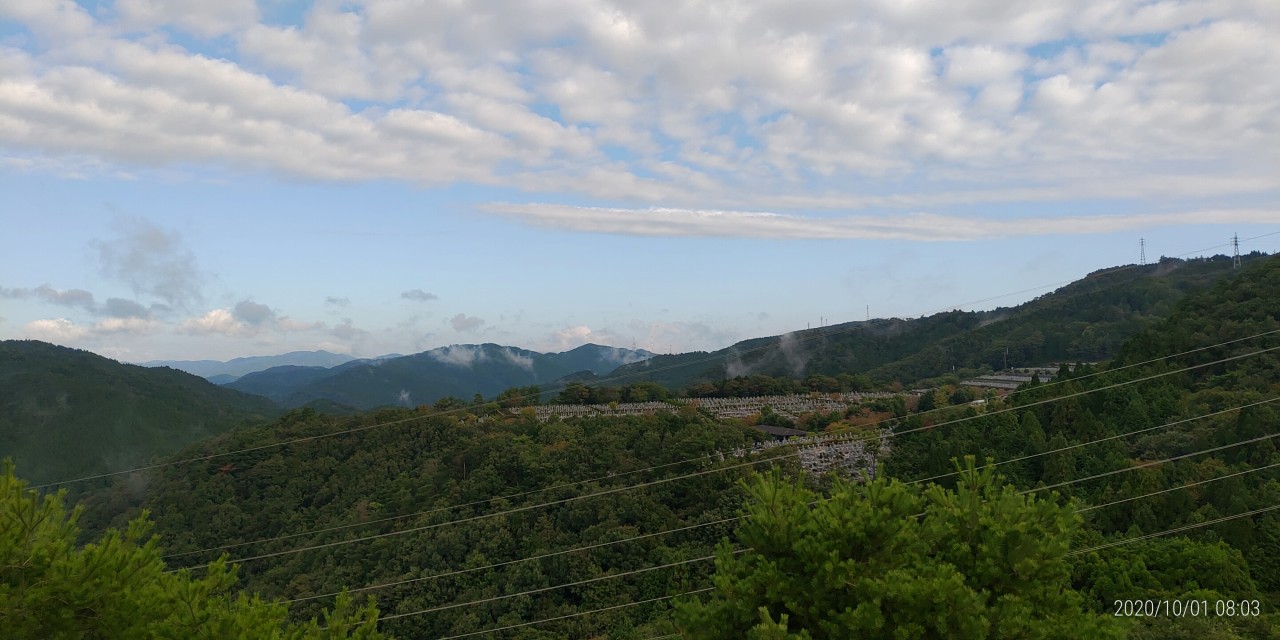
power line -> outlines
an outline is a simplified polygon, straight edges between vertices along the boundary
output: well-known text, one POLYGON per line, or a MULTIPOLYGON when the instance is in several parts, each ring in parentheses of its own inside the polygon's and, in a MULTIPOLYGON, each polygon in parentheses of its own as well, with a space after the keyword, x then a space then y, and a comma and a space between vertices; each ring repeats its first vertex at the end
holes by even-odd
MULTIPOLYGON (((439 579, 474 572, 494 569, 524 562, 528 562, 676 533, 734 522, 741 520, 742 516, 728 518, 649 533, 618 540, 597 543, 476 567, 468 568, 344 590, 349 593, 368 591, 439 579)), ((1058 453, 1078 448, 1209 418, 1280 400, 1276 397, 1263 401, 1252 403, 1152 427, 1106 437, 1087 442, 993 463, 994 467, 1058 453)), ((340 595, 340 591, 285 600, 286 604, 340 595)), ((906 484, 918 484, 956 475, 960 472, 951 473, 908 481, 906 484)), ((1253 472, 1280 465, 1275 464, 1204 481, 1208 482, 1253 472)), ((1138 496, 1111 503, 1090 507, 1079 511, 1086 511, 1148 496, 1138 496)), ((1193 483, 1185 486, 1193 486, 1200 483, 1193 483)))
MULTIPOLYGON (((524 562, 528 562, 625 543, 691 530, 733 522, 740 520, 741 515, 714 521, 659 531, 618 540, 598 543, 501 562, 483 566, 445 572, 431 575, 345 590, 349 594, 403 585, 503 567, 524 562)), ((286 600, 282 602, 288 604, 339 595, 342 591, 286 600)))
MULTIPOLYGON (((483 499, 461 504, 435 508, 414 513, 391 516, 368 521, 338 525, 320 529, 293 533, 262 539, 166 555, 161 558, 173 558, 283 540, 298 537, 422 516, 445 511, 483 504, 595 482, 603 481, 680 465, 706 461, 716 457, 712 454, 704 456, 623 472, 555 485, 548 487, 483 499)), ((1010 397, 1033 389, 1044 390, 1072 381, 1079 381, 1108 373, 1112 373, 1210 349, 1280 333, 1280 328, 1185 351, 1171 355, 1086 374, 1076 377, 1047 383, 1031 388, 1017 389, 1005 397, 1010 397)), ((898 418, 886 418, 858 428, 872 428, 898 420, 898 418)), ((917 414, 921 416, 948 411, 953 407, 941 407, 917 414)), ((826 433, 839 433, 845 429, 826 433)))
MULTIPOLYGON (((30 485, 31 490, 106 478, 225 457, 360 432, 380 427, 395 426, 422 419, 429 416, 414 416, 405 418, 322 434, 298 438, 236 450, 172 461, 38 485, 30 485)), ((720 360, 723 356, 709 356, 704 358, 658 367, 598 380, 597 383, 606 383, 720 360)), ((822 330, 803 335, 796 340, 801 343, 843 333, 864 330, 866 326, 850 326, 839 329, 822 330)), ((1073 282, 1072 280, 1064 280, 969 302, 961 304, 965 306, 1073 282)), ((776 348, 773 343, 734 352, 735 357, 776 348)), ((435 417, 467 412, 472 407, 461 407, 433 413, 430 417, 435 417)), ((524 400, 537 397, 545 393, 541 391, 537 394, 528 394, 512 397, 511 400, 524 400)), ((942 307, 931 312, 936 313, 948 310, 953 307, 942 307)), ((886 324, 894 319, 884 319, 886 324)), ((567 388, 568 382, 560 388, 567 388)))
MULTIPOLYGON (((1046 486, 1042 486, 1019 491, 1017 495, 1028 495, 1050 489, 1073 485, 1078 483, 1152 467, 1203 454, 1223 450, 1277 437, 1280 433, 1248 439, 1227 445, 1218 446, 1168 458, 1070 480, 1046 486)), ((1228 477, 1224 476, 1212 479, 1184 484, 1174 489, 1170 489, 1105 504, 1076 510, 1078 513, 1155 495, 1214 481, 1228 477)), ((1234 474, 1230 477, 1258 471, 1280 465, 1279 463, 1234 474)), ((911 517, 924 517, 928 512, 920 512, 911 517)), ((921 481, 917 480, 907 484, 912 484, 921 481)))
MULTIPOLYGON (((998 462, 994 466, 1019 462, 1038 457, 1063 452, 1082 447, 1139 434, 1162 429, 1245 409, 1277 401, 1280 397, 1274 397, 1269 399, 1180 420, 1173 422, 1114 435, 1083 443, 1078 443, 1039 453, 1027 455, 998 462)), ((909 484, 936 480, 950 477, 960 474, 958 470, 949 473, 913 480, 909 484)))
MULTIPOLYGON (((340 540, 333 543, 317 544, 295 549, 287 549, 282 552, 266 553, 245 558, 233 558, 231 562, 249 562, 306 552, 317 549, 325 549, 401 535, 412 534, 451 525, 458 525, 494 517, 509 515, 545 507, 552 507, 562 504, 638 489, 697 477, 743 467, 748 467, 796 456, 795 452, 724 467, 719 467, 678 476, 674 476, 632 485, 614 486, 601 492, 584 494, 537 504, 527 504, 492 513, 482 513, 478 516, 472 516, 444 522, 414 527, 400 531, 392 531, 350 540, 340 540)), ((194 567, 184 567, 180 570, 170 570, 165 573, 170 573, 209 567, 209 564, 198 564, 194 567)))
POLYGON ((712 591, 715 587, 708 587, 702 589, 687 591, 683 593, 647 599, 635 602, 616 605, 550 618, 510 625, 503 627, 472 632, 464 634, 448 636, 439 640, 453 640, 529 626, 597 613, 673 599, 679 597, 712 591))
MULTIPOLYGON (((712 591, 716 587, 708 587, 678 594, 596 609, 550 618, 516 624, 498 628, 482 630, 447 637, 440 640, 454 640, 550 622, 608 611, 712 591)), ((1144 540, 1216 524, 1227 521, 1260 514, 1280 509, 1280 504, 1199 523, 1179 527, 1160 532, 1068 552, 1067 556, 1080 555, 1144 540)), ((671 634, 649 639, 650 640, 679 637, 681 634, 671 634)), ((416 615, 416 612, 405 614, 397 614, 401 617, 416 615)))
MULTIPOLYGON (((31 490, 106 478, 225 457, 359 432, 381 427, 394 426, 426 418, 428 416, 415 416, 406 418, 328 433, 320 434, 226 452, 149 465, 38 485, 30 485, 31 490)), ((664 366, 598 380, 597 383, 606 383, 720 360, 722 356, 709 356, 704 358, 664 366)), ((842 333, 863 330, 865 326, 849 326, 844 328, 812 332, 808 335, 797 338, 797 342, 804 342, 842 333)), ((965 306, 1073 282, 1065 280, 961 304, 965 306)), ((734 352, 736 357, 778 347, 773 343, 734 352)), ((472 407, 462 407, 434 413, 433 417, 467 412, 472 407)), ((514 396, 511 400, 524 400, 537 397, 546 392, 514 396)), ((952 308, 946 306, 931 312, 937 313, 952 308)), ((567 388, 568 382, 560 388, 567 388)), ((884 322, 892 322, 891 318, 884 322)))
POLYGON ((1244 475, 1273 468, 1280 467, 1280 463, 1274 463, 1265 466, 1252 468, 1242 471, 1194 482, 1186 483, 1178 486, 1141 495, 1112 501, 1107 503, 1091 506, 1079 509, 1075 512, 1081 513, 1129 502, 1184 489, 1244 475))
POLYGON ((1178 527, 1156 533, 1139 536, 1092 547, 1069 552, 1067 556, 1079 555, 1118 546, 1188 530, 1216 524, 1227 521, 1280 509, 1280 503, 1271 506, 1203 522, 1178 527))
MULTIPOLYGON (((668 600, 679 597, 712 591, 716 587, 709 587, 678 594, 585 611, 576 612, 572 614, 522 623, 446 637, 440 640, 454 640, 550 622, 654 602, 668 600)), ((1280 509, 1280 504, 1199 523, 1174 528, 1160 532, 1136 537, 1078 550, 1067 552, 1067 556, 1080 555, 1144 540, 1216 524, 1223 522, 1268 512, 1280 509)), ((653 639, 677 637, 681 634, 670 634, 653 639)), ((396 614, 400 617, 415 616, 416 612, 404 614, 396 614)))
POLYGON ((674 466, 710 460, 715 456, 709 455, 701 457, 677 461, 624 472, 613 473, 588 479, 557 484, 552 486, 478 500, 466 503, 435 508, 414 513, 387 517, 366 521, 283 535, 269 538, 165 555, 161 558, 172 558, 235 548, 243 546, 271 542, 304 536, 428 515, 445 511, 486 504, 500 500, 506 500, 600 481, 613 479, 674 466))
MULTIPOLYGON (((30 486, 33 490, 100 479, 203 461, 354 433, 381 427, 394 426, 422 419, 427 416, 412 417, 278 442, 231 451, 154 464, 60 481, 30 486)), ((606 383, 719 360, 724 356, 709 356, 703 358, 601 379, 597 383, 606 383)), ((937 313, 1064 284, 1070 284, 1076 280, 1063 280, 986 298, 938 308, 924 314, 937 313)), ((842 328, 818 331, 796 338, 799 343, 844 333, 865 330, 866 325, 851 324, 842 328)), ((735 352, 735 357, 780 347, 776 344, 771 343, 735 352)), ((439 412, 431 415, 438 416, 466 412, 471 407, 464 407, 439 412)), ((535 398, 545 392, 512 397, 513 401, 535 398)), ((1182 257, 1225 245, 1216 246, 1185 253, 1175 257, 1182 257)), ((1243 242, 1276 234, 1280 231, 1244 239, 1243 242)), ((1134 267, 1130 265, 1117 268, 1112 273, 1134 267)), ((895 319, 883 319, 883 323, 891 323, 895 319)), ((568 387, 568 382, 560 388, 568 387)))
MULTIPOLYGON (((717 558, 716 553, 705 556, 634 570, 567 583, 485 598, 484 599, 440 606, 404 614, 393 614, 379 620, 385 620, 431 613, 468 606, 478 605, 510 598, 533 594, 631 576, 658 570, 700 562, 717 558)), ((734 555, 746 552, 748 549, 733 550, 734 555)))
MULTIPOLYGON (((577 581, 460 603, 456 603, 382 617, 379 621, 427 614, 452 609, 483 604, 500 600, 614 579, 717 558, 716 553, 707 556, 577 581)), ((1280 507, 1277 505, 1270 507, 1207 522, 1180 527, 1157 533, 1068 553, 1069 556, 1187 530, 1223 521, 1269 511, 1280 507)), ((1183 489, 1278 466, 1280 462, 1271 465, 1223 476, 1185 484, 1175 488, 1167 489, 1091 507, 1076 509, 1074 513, 1079 513, 1183 489)), ((1213 448, 1164 460, 1160 463, 1258 441, 1256 438, 1229 445, 1213 448)), ((1061 486, 1087 481, 1101 476, 1096 475, 1057 484, 1061 486)), ((740 548, 730 552, 734 555, 749 552, 751 548, 740 548)), ((1116 472, 1122 472, 1145 468, 1141 466, 1122 469, 1116 472)), ((1042 487, 1019 493, 1025 495, 1046 488, 1042 487)), ((912 517, 923 517, 928 512, 923 512, 912 517)), ((822 501, 812 501, 808 506, 812 506, 822 501)), ((489 631, 500 631, 511 627, 489 631)), ((467 635, 478 635, 484 631, 467 635)), ((1266 437, 1274 437, 1280 434, 1274 434, 1266 437)))
POLYGON ((1198 455, 1227 449, 1246 444, 1259 442, 1280 436, 1280 433, 1276 433, 1249 439, 1231 444, 1166 458, 1161 460, 1146 462, 1138 465, 1092 475, 1086 478, 1039 487, 1023 492, 1028 493, 1043 491, 1081 482, 1156 466, 1198 455))
MULTIPOLYGON (((418 532, 442 527, 572 502, 675 481, 800 456, 802 452, 796 451, 791 453, 655 480, 637 484, 611 488, 600 491, 533 505, 525 505, 501 511, 397 531, 314 545, 231 560, 231 562, 247 562, 332 547, 418 532)), ((1151 375, 1136 379, 989 412, 981 415, 988 417, 1099 392, 1252 356, 1280 349, 1280 345, 1240 355, 1151 375)), ((976 419, 981 416, 972 416, 891 433, 886 437, 890 438, 976 419)), ((875 438, 868 437, 854 441, 868 442, 875 438)), ((209 563, 188 568, 206 568, 209 563)), ((834 436, 838 431, 825 434, 834 436)))

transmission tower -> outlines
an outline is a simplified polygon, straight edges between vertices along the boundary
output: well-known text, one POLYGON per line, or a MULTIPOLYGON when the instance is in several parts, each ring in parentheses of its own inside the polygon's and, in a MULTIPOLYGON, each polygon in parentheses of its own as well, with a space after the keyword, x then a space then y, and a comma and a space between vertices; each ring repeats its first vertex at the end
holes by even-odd
POLYGON ((1140 265, 1145 265, 1145 239, 1140 237, 1140 265))
POLYGON ((1238 234, 1234 234, 1232 239, 1233 251, 1233 268, 1238 269, 1241 263, 1240 258, 1238 242, 1238 234))

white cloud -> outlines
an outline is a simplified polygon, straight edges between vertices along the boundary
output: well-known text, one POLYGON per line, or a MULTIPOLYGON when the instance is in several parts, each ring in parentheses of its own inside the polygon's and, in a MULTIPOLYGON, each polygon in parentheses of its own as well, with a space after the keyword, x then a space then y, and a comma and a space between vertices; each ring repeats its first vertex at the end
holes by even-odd
POLYGON ((661 354, 697 351, 711 351, 726 347, 744 338, 737 330, 718 324, 716 328, 705 322, 691 321, 631 321, 627 327, 627 332, 633 335, 635 342, 640 348, 661 354))
POLYGON ((79 343, 97 344, 98 340, 104 338, 114 338, 121 335, 144 336, 152 335, 162 330, 163 326, 160 322, 146 318, 130 317, 128 318, 107 318, 95 323, 81 324, 66 318, 42 319, 29 322, 23 326, 25 337, 59 344, 72 345, 79 343))
MULTIPOLYGON (((368 335, 368 331, 355 327, 351 318, 343 318, 340 323, 334 326, 330 331, 333 336, 347 343, 358 343, 364 340, 368 335)), ((346 348, 350 350, 350 345, 346 348)))
POLYGON ((94 30, 94 20, 86 11, 71 0, 48 0, 41 2, 8 2, 0 3, 0 17, 25 26, 37 35, 55 42, 67 42, 87 36, 94 30))
POLYGON ((813 217, 763 212, 672 209, 667 208, 633 209, 578 207, 550 204, 492 204, 484 208, 491 213, 510 217, 538 226, 582 232, 671 237, 727 237, 785 239, 902 239, 922 241, 949 241, 1037 235, 1102 233, 1169 225, 1225 223, 1273 223, 1280 220, 1280 210, 1207 210, 1170 213, 1102 216, 1066 216, 1005 219, 963 217, 921 213, 873 216, 813 217))
POLYGON ((484 319, 460 313, 449 319, 449 323, 452 328, 459 333, 476 331, 486 323, 484 319))
POLYGON ((531 356, 519 354, 506 346, 499 350, 499 355, 505 360, 512 364, 531 372, 533 369, 533 360, 531 356))
POLYGON ((437 295, 425 291, 421 289, 411 289, 401 293, 400 298, 420 302, 426 302, 440 299, 437 295))
POLYGON ((61 344, 78 341, 91 333, 88 328, 77 324, 66 318, 57 318, 55 319, 40 319, 26 323, 23 327, 26 338, 61 344))
POLYGON ((269 306, 246 300, 236 304, 232 311, 233 316, 239 321, 251 326, 260 326, 276 321, 276 314, 269 306))
POLYGON ((287 316, 277 318, 274 324, 274 328, 281 332, 299 332, 323 330, 327 326, 322 322, 308 322, 294 319, 287 316))
POLYGON ((91 311, 95 309, 93 293, 79 289, 58 290, 45 284, 33 289, 17 288, 9 289, 0 287, 0 298, 22 299, 33 298, 61 306, 80 307, 91 311))
POLYGON ((707 351, 723 348, 744 337, 737 332, 723 327, 715 329, 706 322, 686 321, 669 322, 665 321, 649 322, 636 320, 619 329, 605 328, 594 329, 585 325, 570 326, 552 332, 538 344, 538 349, 544 352, 563 352, 589 343, 616 348, 612 351, 613 360, 619 364, 626 364, 642 359, 628 352, 632 347, 658 353, 684 352, 702 350, 707 351))
POLYGON ((430 357, 441 362, 458 366, 469 368, 477 362, 487 361, 488 357, 480 347, 464 345, 453 345, 438 348, 425 352, 430 357))
POLYGON ((192 34, 207 38, 219 36, 253 24, 260 16, 255 0, 219 0, 215 2, 205 2, 186 0, 117 0, 114 6, 124 24, 133 29, 144 29, 166 25, 174 25, 192 34))
POLYGON ((140 317, 115 317, 104 319, 92 326, 91 330, 97 334, 116 334, 149 335, 161 329, 163 325, 156 320, 140 317))
POLYGON ((590 343, 608 345, 621 344, 622 340, 619 336, 608 330, 594 330, 584 325, 578 325, 563 328, 552 332, 539 346, 543 352, 563 352, 590 343))
POLYGON ((188 318, 177 326, 177 332, 192 335, 220 336, 241 338, 270 336, 274 334, 291 333, 325 330, 326 326, 323 322, 309 322, 299 321, 287 316, 278 316, 269 306, 245 300, 230 308, 219 308, 210 310, 201 316, 188 318))
POLYGON ((958 46, 947 49, 944 53, 946 64, 945 78, 949 81, 965 86, 983 86, 993 83, 1008 80, 1028 64, 1027 56, 1020 51, 1002 50, 986 45, 958 46))
POLYGON ((136 301, 119 298, 109 298, 102 308, 101 313, 116 318, 139 318, 144 319, 151 317, 151 310, 136 301))
POLYGON ((95 241, 102 274, 128 284, 135 293, 154 296, 168 305, 181 308, 202 300, 201 288, 205 275, 198 269, 194 254, 186 246, 178 232, 164 229, 143 218, 120 218, 115 221, 116 237, 103 241, 95 241))
POLYGON ((178 327, 179 332, 194 335, 219 335, 235 337, 251 336, 255 331, 246 324, 237 319, 231 309, 213 309, 201 316, 188 319, 178 327))
POLYGON ((718 1, 680 5, 582 0, 507 1, 476 5, 382 0, 315 4, 297 25, 265 24, 251 0, 196 4, 174 0, 123 0, 99 19, 66 0, 0 5, 0 17, 28 28, 42 44, 24 51, 0 47, 0 144, 33 168, 91 162, 127 171, 176 165, 274 172, 320 180, 401 180, 428 186, 465 182, 690 208, 749 208, 806 192, 844 199, 887 197, 876 185, 961 184, 943 195, 1072 193, 1071 198, 1105 197, 1096 179, 1255 178, 1273 195, 1280 187, 1280 86, 1269 77, 1280 64, 1280 10, 1274 2, 1115 1, 994 3, 984 0, 833 2, 718 1), (194 54, 166 42, 162 24, 208 39, 231 33, 228 60, 194 54), (1036 58, 1037 45, 1061 49, 1049 59, 1036 58))

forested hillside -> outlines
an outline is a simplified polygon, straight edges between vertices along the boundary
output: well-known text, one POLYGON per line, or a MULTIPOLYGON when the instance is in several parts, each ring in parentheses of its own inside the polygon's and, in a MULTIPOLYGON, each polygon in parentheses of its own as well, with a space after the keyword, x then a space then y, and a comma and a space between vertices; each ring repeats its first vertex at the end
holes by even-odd
POLYGON ((221 384, 233 381, 245 375, 275 367, 290 366, 331 368, 355 360, 352 356, 319 350, 320 351, 298 351, 268 356, 252 356, 235 358, 227 361, 201 360, 156 360, 140 363, 143 367, 167 367, 188 372, 221 384))
MULTIPOLYGON (((151 511, 171 566, 197 566, 217 557, 218 552, 190 552, 327 528, 327 532, 229 548, 232 559, 281 552, 285 555, 245 562, 239 571, 244 586, 270 598, 306 598, 354 587, 402 581, 406 584, 354 594, 375 596, 383 617, 544 587, 708 555, 732 527, 725 523, 542 560, 485 568, 490 565, 587 544, 612 542, 686 525, 712 523, 736 516, 742 497, 735 483, 750 470, 734 460, 714 464, 734 469, 595 498, 574 498, 710 468, 707 462, 681 462, 749 443, 756 435, 694 414, 540 423, 522 417, 485 422, 392 409, 347 420, 299 410, 270 426, 226 434, 185 455, 237 449, 383 422, 409 420, 401 424, 165 469, 151 476, 146 494, 130 494, 123 485, 92 497, 85 524, 96 531, 109 521, 119 526, 135 514, 139 498, 151 511), (338 547, 288 553, 299 548, 381 535, 390 535, 338 547), (431 575, 465 569, 471 571, 434 580, 431 575), (571 500, 548 509, 534 506, 556 500, 571 500)), ((438 637, 488 628, 498 622, 529 620, 571 613, 581 606, 624 603, 667 595, 707 577, 712 563, 703 561, 626 580, 603 581, 581 589, 552 590, 540 596, 498 600, 480 607, 463 607, 382 622, 381 628, 400 638, 438 637)), ((556 637, 646 638, 654 620, 667 618, 665 603, 567 621, 554 627, 556 637)), ((295 614, 306 618, 334 602, 330 596, 295 603, 295 614)))
POLYGON ((560 353, 543 353, 493 344, 454 345, 408 356, 368 362, 354 361, 328 369, 308 367, 278 367, 247 375, 227 386, 241 391, 263 395, 287 407, 296 408, 320 401, 364 409, 388 406, 412 406, 432 403, 449 396, 470 401, 477 394, 490 398, 509 388, 551 383, 564 376, 583 371, 605 373, 624 363, 644 360, 652 353, 588 344, 560 353))
MULTIPOLYGON (((1280 258, 1232 272, 1208 290, 1188 297, 1121 347, 1113 363, 1064 371, 1053 383, 1026 386, 1007 398, 885 417, 894 428, 879 479, 872 483, 796 482, 797 465, 787 446, 739 459, 731 451, 764 436, 732 420, 717 422, 690 408, 653 416, 537 421, 532 413, 495 413, 492 404, 440 410, 387 410, 344 419, 298 410, 271 425, 228 433, 179 454, 192 459, 223 451, 251 451, 153 470, 145 483, 125 483, 88 495, 86 524, 93 532, 150 508, 170 566, 200 568, 221 553, 241 559, 242 585, 269 598, 289 599, 296 620, 313 617, 344 587, 377 599, 381 630, 402 638, 450 636, 520 625, 495 637, 645 639, 679 632, 694 638, 1102 637, 1157 638, 1276 638, 1280 600, 1280 430, 1280 258), (1135 600, 1203 601, 1210 611, 1197 616, 1115 617, 1116 604, 1135 600), (751 470, 777 463, 784 476, 738 484, 751 470), (995 466, 957 469, 957 459, 995 466)), ((851 414, 829 424, 826 430, 879 439, 851 414)))
POLYGON ((10 457, 17 463, 24 478, 37 484, 134 467, 232 428, 272 420, 280 412, 269 400, 216 386, 201 378, 178 370, 127 365, 87 352, 34 341, 0 341, 0 457, 10 457))
MULTIPOLYGON (((622 377, 625 381, 650 380, 675 390, 752 374, 794 378, 866 374, 871 382, 881 384, 896 381, 908 384, 961 369, 1002 369, 1007 359, 1010 366, 1027 366, 1059 361, 1099 361, 1111 357, 1126 339, 1162 319, 1188 292, 1203 291, 1232 272, 1231 258, 1219 256, 1205 260, 1165 259, 1156 264, 1102 270, 1022 305, 979 312, 950 311, 916 319, 887 319, 848 323, 772 337, 743 341, 720 351, 662 356, 620 368, 605 377, 622 377)), ((1266 259, 1262 253, 1243 257, 1247 263, 1266 259)))
POLYGON ((0 464, 0 596, 0 626, 6 639, 99 638, 271 638, 277 640, 378 640, 386 636, 376 630, 376 610, 370 606, 353 611, 349 595, 340 595, 334 607, 302 624, 290 622, 286 606, 235 592, 235 568, 220 563, 197 576, 166 571, 156 538, 149 536, 150 522, 141 517, 122 530, 112 530, 88 545, 77 545, 79 510, 68 510, 60 496, 40 495, 14 476, 11 462, 0 464))
MULTIPOLYGON (((1273 614, 1280 602, 1280 510, 1280 459, 1276 441, 1280 431, 1280 259, 1272 258, 1232 275, 1205 294, 1186 298, 1166 320, 1150 327, 1125 344, 1106 369, 1079 369, 1054 384, 1028 388, 1012 396, 1006 413, 990 407, 986 414, 952 425, 936 414, 913 416, 901 429, 940 426, 894 437, 895 449, 886 470, 901 479, 930 478, 951 472, 951 457, 968 454, 1007 462, 1000 469, 1023 488, 1093 479, 1054 489, 1087 505, 1109 505, 1084 512, 1086 526, 1075 545, 1089 547, 1266 509, 1256 516, 1229 520, 1211 528, 1192 529, 1177 537, 1159 537, 1077 558, 1072 581, 1098 607, 1125 598, 1189 598, 1200 588, 1233 598, 1261 598, 1273 614)), ((1154 618, 1143 637, 1175 637, 1174 628, 1210 629, 1204 622, 1154 618)))

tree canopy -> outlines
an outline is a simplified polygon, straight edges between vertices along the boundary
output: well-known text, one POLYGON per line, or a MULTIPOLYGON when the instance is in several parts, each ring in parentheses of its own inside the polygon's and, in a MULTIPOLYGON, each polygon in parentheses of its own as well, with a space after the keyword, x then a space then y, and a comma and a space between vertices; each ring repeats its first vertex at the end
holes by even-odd
POLYGON ((749 482, 746 515, 736 532, 741 554, 726 544, 719 549, 712 595, 705 599, 680 603, 677 618, 687 639, 745 638, 764 640, 1003 638, 1121 638, 1125 630, 1111 618, 1087 611, 1083 597, 1072 588, 1066 554, 1081 520, 1069 507, 1044 499, 1022 495, 996 477, 992 468, 977 469, 969 458, 953 490, 934 485, 924 488, 882 478, 860 484, 838 479, 827 497, 775 474, 749 482))
POLYGON ((384 637, 376 630, 377 611, 371 604, 360 609, 352 607, 352 599, 344 594, 322 618, 299 624, 288 621, 287 606, 234 590, 236 569, 216 560, 198 579, 190 571, 166 572, 157 538, 148 536, 152 525, 144 516, 131 521, 125 530, 108 530, 99 540, 77 546, 79 508, 67 511, 61 494, 41 496, 15 477, 12 464, 6 461, 0 471, 0 628, 8 639, 74 640, 96 638, 127 639, 212 639, 257 638, 277 640, 336 640, 342 638, 374 640, 384 637))

